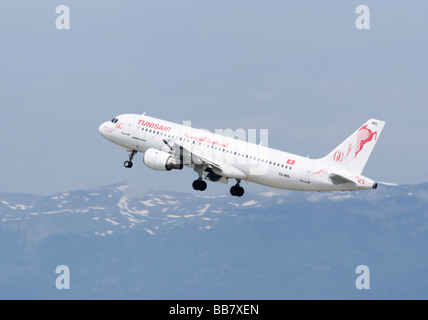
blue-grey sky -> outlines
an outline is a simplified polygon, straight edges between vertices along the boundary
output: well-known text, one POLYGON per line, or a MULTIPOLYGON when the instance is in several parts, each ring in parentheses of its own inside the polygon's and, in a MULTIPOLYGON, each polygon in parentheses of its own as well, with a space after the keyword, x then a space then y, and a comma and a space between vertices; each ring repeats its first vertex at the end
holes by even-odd
MULTIPOLYGON (((323 157, 368 119, 377 118, 388 122, 363 173, 374 180, 394 182, 402 184, 428 182, 426 139, 428 135, 428 31, 428 3, 419 1, 368 0, 364 1, 207 0, 111 1, 105 0, 41 1, 3 0, 0 4, 0 89, 1 123, 0 192, 18 192, 46 194, 93 187, 124 181, 143 189, 151 187, 192 192, 191 183, 197 175, 189 169, 167 173, 152 171, 143 165, 141 155, 137 155, 133 170, 122 168, 128 155, 102 138, 98 131, 99 124, 121 113, 143 113, 175 122, 192 121, 193 126, 211 129, 269 129, 269 146, 309 157, 323 157), (355 23, 358 15, 354 12, 361 3, 370 8, 370 30, 357 30, 355 23), (57 30, 55 23, 58 16, 55 11, 60 4, 70 7, 70 30, 57 30)), ((228 192, 226 185, 209 183, 210 192, 228 192)), ((248 184, 247 191, 254 191, 267 188, 248 184)))

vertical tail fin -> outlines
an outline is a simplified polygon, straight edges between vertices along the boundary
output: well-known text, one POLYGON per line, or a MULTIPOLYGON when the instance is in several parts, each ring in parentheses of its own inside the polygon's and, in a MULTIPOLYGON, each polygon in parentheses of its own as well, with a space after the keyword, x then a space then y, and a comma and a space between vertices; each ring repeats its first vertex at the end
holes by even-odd
POLYGON ((386 122, 374 119, 370 119, 362 126, 324 158, 320 159, 320 161, 328 163, 338 167, 346 168, 348 170, 357 174, 361 174, 386 122))

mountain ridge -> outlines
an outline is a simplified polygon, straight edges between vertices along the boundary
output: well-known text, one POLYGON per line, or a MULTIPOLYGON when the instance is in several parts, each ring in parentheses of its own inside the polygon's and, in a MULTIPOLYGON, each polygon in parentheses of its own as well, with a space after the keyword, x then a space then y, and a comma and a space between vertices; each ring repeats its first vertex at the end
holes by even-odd
POLYGON ((248 193, 240 199, 224 194, 216 195, 192 194, 159 190, 152 190, 142 193, 123 183, 42 196, 18 194, 0 194, 0 298, 81 299, 319 299, 337 298, 342 299, 388 299, 427 298, 427 276, 428 258, 425 248, 428 238, 428 184, 397 186, 381 186, 375 191, 311 193, 270 189, 257 194, 248 193), (360 291, 355 288, 355 268, 362 264, 369 266, 372 274, 372 289, 360 291), (64 264, 70 267, 72 290, 60 291, 55 288, 55 267, 64 264))

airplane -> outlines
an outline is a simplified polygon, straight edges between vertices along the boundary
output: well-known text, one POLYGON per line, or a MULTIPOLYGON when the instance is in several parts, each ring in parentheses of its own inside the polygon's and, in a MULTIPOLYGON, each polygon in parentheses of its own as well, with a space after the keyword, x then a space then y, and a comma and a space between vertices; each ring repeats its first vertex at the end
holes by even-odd
POLYGON ((228 183, 230 179, 237 181, 230 189, 231 196, 241 197, 244 195, 244 189, 241 185, 242 180, 281 189, 308 191, 350 191, 376 189, 377 183, 361 174, 385 124, 382 120, 370 119, 326 156, 319 159, 312 159, 227 136, 178 124, 148 116, 144 114, 122 114, 100 125, 99 130, 102 136, 120 148, 129 152, 129 158, 124 163, 125 168, 132 168, 134 156, 139 152, 144 153, 143 162, 149 168, 160 171, 181 170, 186 166, 192 168, 199 175, 192 185, 194 190, 203 191, 207 188, 207 181, 228 183))

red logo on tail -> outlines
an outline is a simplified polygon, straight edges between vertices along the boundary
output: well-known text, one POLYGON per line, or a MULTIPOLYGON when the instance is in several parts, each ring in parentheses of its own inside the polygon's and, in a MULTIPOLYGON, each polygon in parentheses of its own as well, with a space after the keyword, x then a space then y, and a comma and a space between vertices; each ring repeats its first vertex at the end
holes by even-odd
POLYGON ((357 156, 359 152, 363 149, 364 145, 369 142, 375 137, 375 141, 377 138, 377 131, 373 132, 369 129, 367 128, 367 124, 359 129, 357 137, 357 149, 355 154, 355 158, 357 156))

